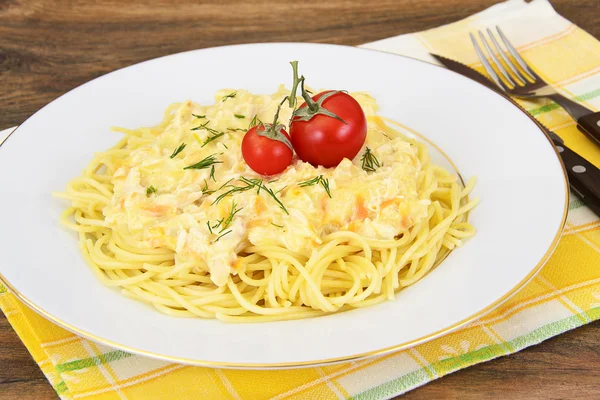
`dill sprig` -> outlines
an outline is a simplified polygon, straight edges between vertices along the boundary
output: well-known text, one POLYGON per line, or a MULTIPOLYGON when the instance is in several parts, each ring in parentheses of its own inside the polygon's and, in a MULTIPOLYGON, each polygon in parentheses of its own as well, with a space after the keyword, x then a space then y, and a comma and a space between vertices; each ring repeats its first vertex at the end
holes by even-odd
POLYGON ((193 116, 200 119, 206 118, 206 115, 202 115, 194 114, 192 112, 192 116, 193 116))
POLYGON ((260 183, 258 183, 263 181, 259 179, 249 179, 242 176, 239 180, 246 186, 225 185, 228 189, 227 191, 221 194, 214 200, 212 204, 217 204, 223 199, 228 196, 233 194, 247 191, 258 187, 258 191, 260 191, 260 183))
POLYGON ((237 208, 237 203, 236 205, 235 200, 232 200, 232 204, 230 212, 226 219, 223 220, 221 226, 221 231, 220 233, 227 229, 232 222, 235 215, 240 211, 241 211, 241 208, 237 208))
POLYGON ((211 164, 211 169, 209 177, 209 179, 214 179, 212 180, 216 182, 215 175, 215 168, 214 163, 212 166, 211 164))
POLYGON ((209 195, 215 192, 217 190, 210 190, 208 187, 208 183, 206 179, 204 179, 204 186, 201 188, 203 196, 205 194, 209 195))
POLYGON ((262 124, 262 121, 258 117, 257 113, 252 119, 249 124, 249 129, 262 124))
POLYGON ((216 238, 214 242, 218 242, 221 238, 232 232, 232 230, 229 230, 221 234, 216 238))
POLYGON ((276 227, 281 228, 283 229, 284 227, 283 225, 279 225, 272 222, 271 221, 271 225, 272 225, 276 227))
POLYGON ((192 131, 200 130, 201 129, 207 130, 208 132, 212 134, 212 136, 206 139, 203 143, 201 147, 205 147, 206 145, 214 140, 219 138, 225 135, 225 132, 222 132, 210 127, 208 127, 208 125, 210 121, 206 121, 206 122, 194 128, 191 128, 192 131))
POLYGON ((157 188, 153 187, 155 186, 152 186, 152 185, 147 188, 146 193, 148 196, 152 194, 157 192, 157 188))
POLYGON ((277 202, 280 207, 285 213, 289 215, 289 213, 287 209, 277 196, 272 189, 267 187, 264 183, 262 179, 254 178, 249 179, 245 177, 240 177, 239 180, 242 184, 242 186, 226 185, 228 190, 219 195, 213 202, 212 204, 217 204, 226 197, 234 194, 244 192, 249 190, 256 189, 258 195, 262 189, 277 202))
POLYGON ((227 130, 227 131, 236 132, 236 131, 240 132, 244 132, 247 130, 240 128, 232 128, 228 127, 227 130))
POLYGON ((273 191, 272 189, 265 186, 264 185, 261 179, 261 185, 263 190, 275 200, 283 211, 287 214, 289 215, 289 213, 287 209, 277 196, 273 191))
POLYGON ((362 165, 362 169, 368 172, 373 172, 378 168, 382 166, 376 157, 368 147, 367 146, 365 152, 361 158, 362 165))
MULTIPOLYGON (((216 229, 220 228, 219 234, 222 234, 231 224, 235 215, 242 209, 237 207, 237 205, 233 199, 232 201, 232 206, 228 215, 227 218, 222 218, 217 220, 215 224, 211 226, 210 222, 207 220, 207 227, 212 235, 216 229)), ((218 238, 214 241, 216 241, 220 238, 218 238)))
POLYGON ((222 102, 224 102, 228 99, 231 98, 235 98, 237 93, 238 92, 233 92, 223 97, 222 102))
POLYGON ((185 169, 183 170, 192 169, 205 169, 210 167, 216 164, 222 163, 222 161, 216 160, 215 155, 217 154, 213 154, 209 156, 208 156, 197 163, 183 168, 185 169))
POLYGON ((224 183, 218 188, 214 190, 210 190, 208 187, 208 183, 206 179, 204 181, 204 187, 200 190, 202 190, 203 194, 209 195, 214 193, 222 189, 232 181, 233 181, 233 177, 232 179, 229 179, 228 181, 224 183))
POLYGON ((199 130, 201 129, 205 129, 208 124, 211 121, 206 121, 206 122, 196 127, 190 129, 193 131, 199 130))
POLYGON ((213 131, 211 136, 204 141, 201 147, 204 147, 211 142, 225 135, 225 132, 221 132, 214 130, 210 129, 213 131))
POLYGON ((224 218, 222 218, 218 220, 217 221, 213 227, 212 225, 212 229, 217 229, 223 222, 224 218))
POLYGON ((300 182, 298 185, 301 187, 313 186, 318 184, 322 185, 325 190, 330 198, 332 198, 330 191, 329 183, 328 179, 323 178, 323 175, 320 175, 316 177, 306 181, 300 182))
POLYGON ((245 117, 244 115, 236 114, 234 114, 235 117, 239 119, 244 119, 245 117))
POLYGON ((204 129, 208 131, 210 133, 214 135, 223 135, 224 133, 215 129, 211 128, 207 126, 205 126, 204 129))
POLYGON ((172 159, 178 155, 186 146, 185 142, 184 144, 183 142, 179 147, 174 150, 170 157, 172 159))

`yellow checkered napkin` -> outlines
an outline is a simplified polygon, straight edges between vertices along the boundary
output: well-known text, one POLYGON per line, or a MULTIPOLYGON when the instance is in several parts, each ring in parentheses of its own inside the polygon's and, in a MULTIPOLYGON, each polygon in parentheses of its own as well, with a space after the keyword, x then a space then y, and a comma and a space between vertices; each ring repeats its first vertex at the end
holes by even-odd
MULTIPOLYGON (((379 399, 392 397, 456 370, 522 349, 553 336, 600 318, 600 220, 573 196, 567 226, 556 252, 538 276, 514 297, 494 312, 460 330, 412 349, 377 358, 325 367, 274 371, 221 370, 172 364, 126 353, 99 345, 68 332, 37 315, 1 287, 0 305, 6 316, 62 399, 84 398, 89 399, 337 399, 344 398, 379 399)), ((511 0, 459 22, 424 32, 387 39, 363 46, 430 60, 426 52, 433 52, 464 62, 481 70, 468 38, 469 31, 499 24, 525 57, 536 69, 541 76, 566 96, 575 98, 594 110, 600 109, 600 43, 585 32, 555 13, 546 0, 536 0, 528 4, 521 0, 511 0)), ((572 119, 553 102, 521 102, 530 112, 565 139, 567 145, 600 167, 600 149, 578 132, 572 119)))

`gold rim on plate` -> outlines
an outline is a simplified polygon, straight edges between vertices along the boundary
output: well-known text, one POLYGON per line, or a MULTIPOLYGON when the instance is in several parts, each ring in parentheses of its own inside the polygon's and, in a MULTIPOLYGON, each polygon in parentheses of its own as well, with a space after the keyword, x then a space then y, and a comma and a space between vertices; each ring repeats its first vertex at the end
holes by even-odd
MULTIPOLYGON (((496 93, 510 102, 536 124, 544 136, 550 143, 562 169, 565 188, 565 205, 560 226, 547 250, 540 260, 526 277, 496 301, 468 317, 445 328, 413 340, 378 350, 335 358, 299 362, 279 363, 237 363, 205 361, 164 355, 134 348, 108 340, 82 330, 53 316, 27 298, 9 283, 0 272, 0 280, 20 301, 36 312, 52 322, 78 335, 107 346, 144 356, 176 363, 217 368, 260 369, 277 369, 306 367, 345 362, 374 357, 406 349, 432 340, 456 330, 465 325, 484 316, 504 303, 534 278, 543 267, 554 251, 561 237, 566 222, 569 202, 569 186, 567 173, 559 154, 550 137, 542 125, 532 116, 523 109, 517 102, 507 95, 487 88, 491 92, 496 93)), ((456 166, 447 154, 436 145, 415 131, 400 124, 395 123, 423 139, 441 153, 450 163, 458 174, 460 175, 456 166)), ((440 68, 457 75, 462 75, 435 64, 411 57, 373 49, 359 48, 363 50, 389 54, 410 59, 440 68)), ((0 144, 1 147, 19 128, 21 124, 10 133, 0 144)), ((352 46, 327 45, 328 46, 357 48, 352 46)), ((27 118, 25 122, 38 112, 27 118)))

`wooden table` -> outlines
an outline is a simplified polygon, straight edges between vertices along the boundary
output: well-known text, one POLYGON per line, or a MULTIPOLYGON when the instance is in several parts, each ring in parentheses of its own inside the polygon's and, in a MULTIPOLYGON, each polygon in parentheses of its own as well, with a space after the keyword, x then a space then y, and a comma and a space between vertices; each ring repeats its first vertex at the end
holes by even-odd
MULTIPOLYGON (((294 3, 274 0, 256 1, 229 0, 209 2, 159 1, 82 1, 0 0, 0 129, 19 124, 31 114, 58 96, 82 83, 118 68, 144 60, 181 51, 228 44, 276 41, 322 42, 355 45, 400 34, 434 27, 463 18, 498 2, 494 0, 371 0, 367 6, 365 1, 335 0, 305 0, 294 3)), ((515 354, 467 369, 433 382, 406 395, 407 399, 455 398, 460 399, 479 399, 483 397, 539 399, 577 398, 600 399, 600 322, 596 322, 515 354)), ((56 395, 4 317, 0 318, 0 399, 56 399, 56 395)), ((600 39, 600 0, 551 0, 558 12, 600 39)))

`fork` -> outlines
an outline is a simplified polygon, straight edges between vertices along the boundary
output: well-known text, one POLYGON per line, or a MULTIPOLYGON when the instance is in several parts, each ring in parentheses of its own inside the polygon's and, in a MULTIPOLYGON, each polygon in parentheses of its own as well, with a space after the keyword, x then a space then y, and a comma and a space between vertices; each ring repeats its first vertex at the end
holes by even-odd
POLYGON ((508 52, 503 49, 497 40, 491 29, 487 28, 487 33, 492 45, 488 41, 483 33, 479 31, 479 37, 490 59, 485 56, 474 35, 470 32, 470 37, 475 50, 485 69, 496 85, 512 96, 526 99, 535 98, 549 98, 558 104, 576 120, 579 129, 600 145, 600 112, 595 112, 582 105, 563 96, 536 74, 520 55, 504 34, 500 27, 496 26, 497 31, 508 52), (500 55, 501 61, 496 57, 496 52, 500 55), (500 77, 496 70, 500 71, 500 77), (510 71, 505 68, 505 64, 510 71))

